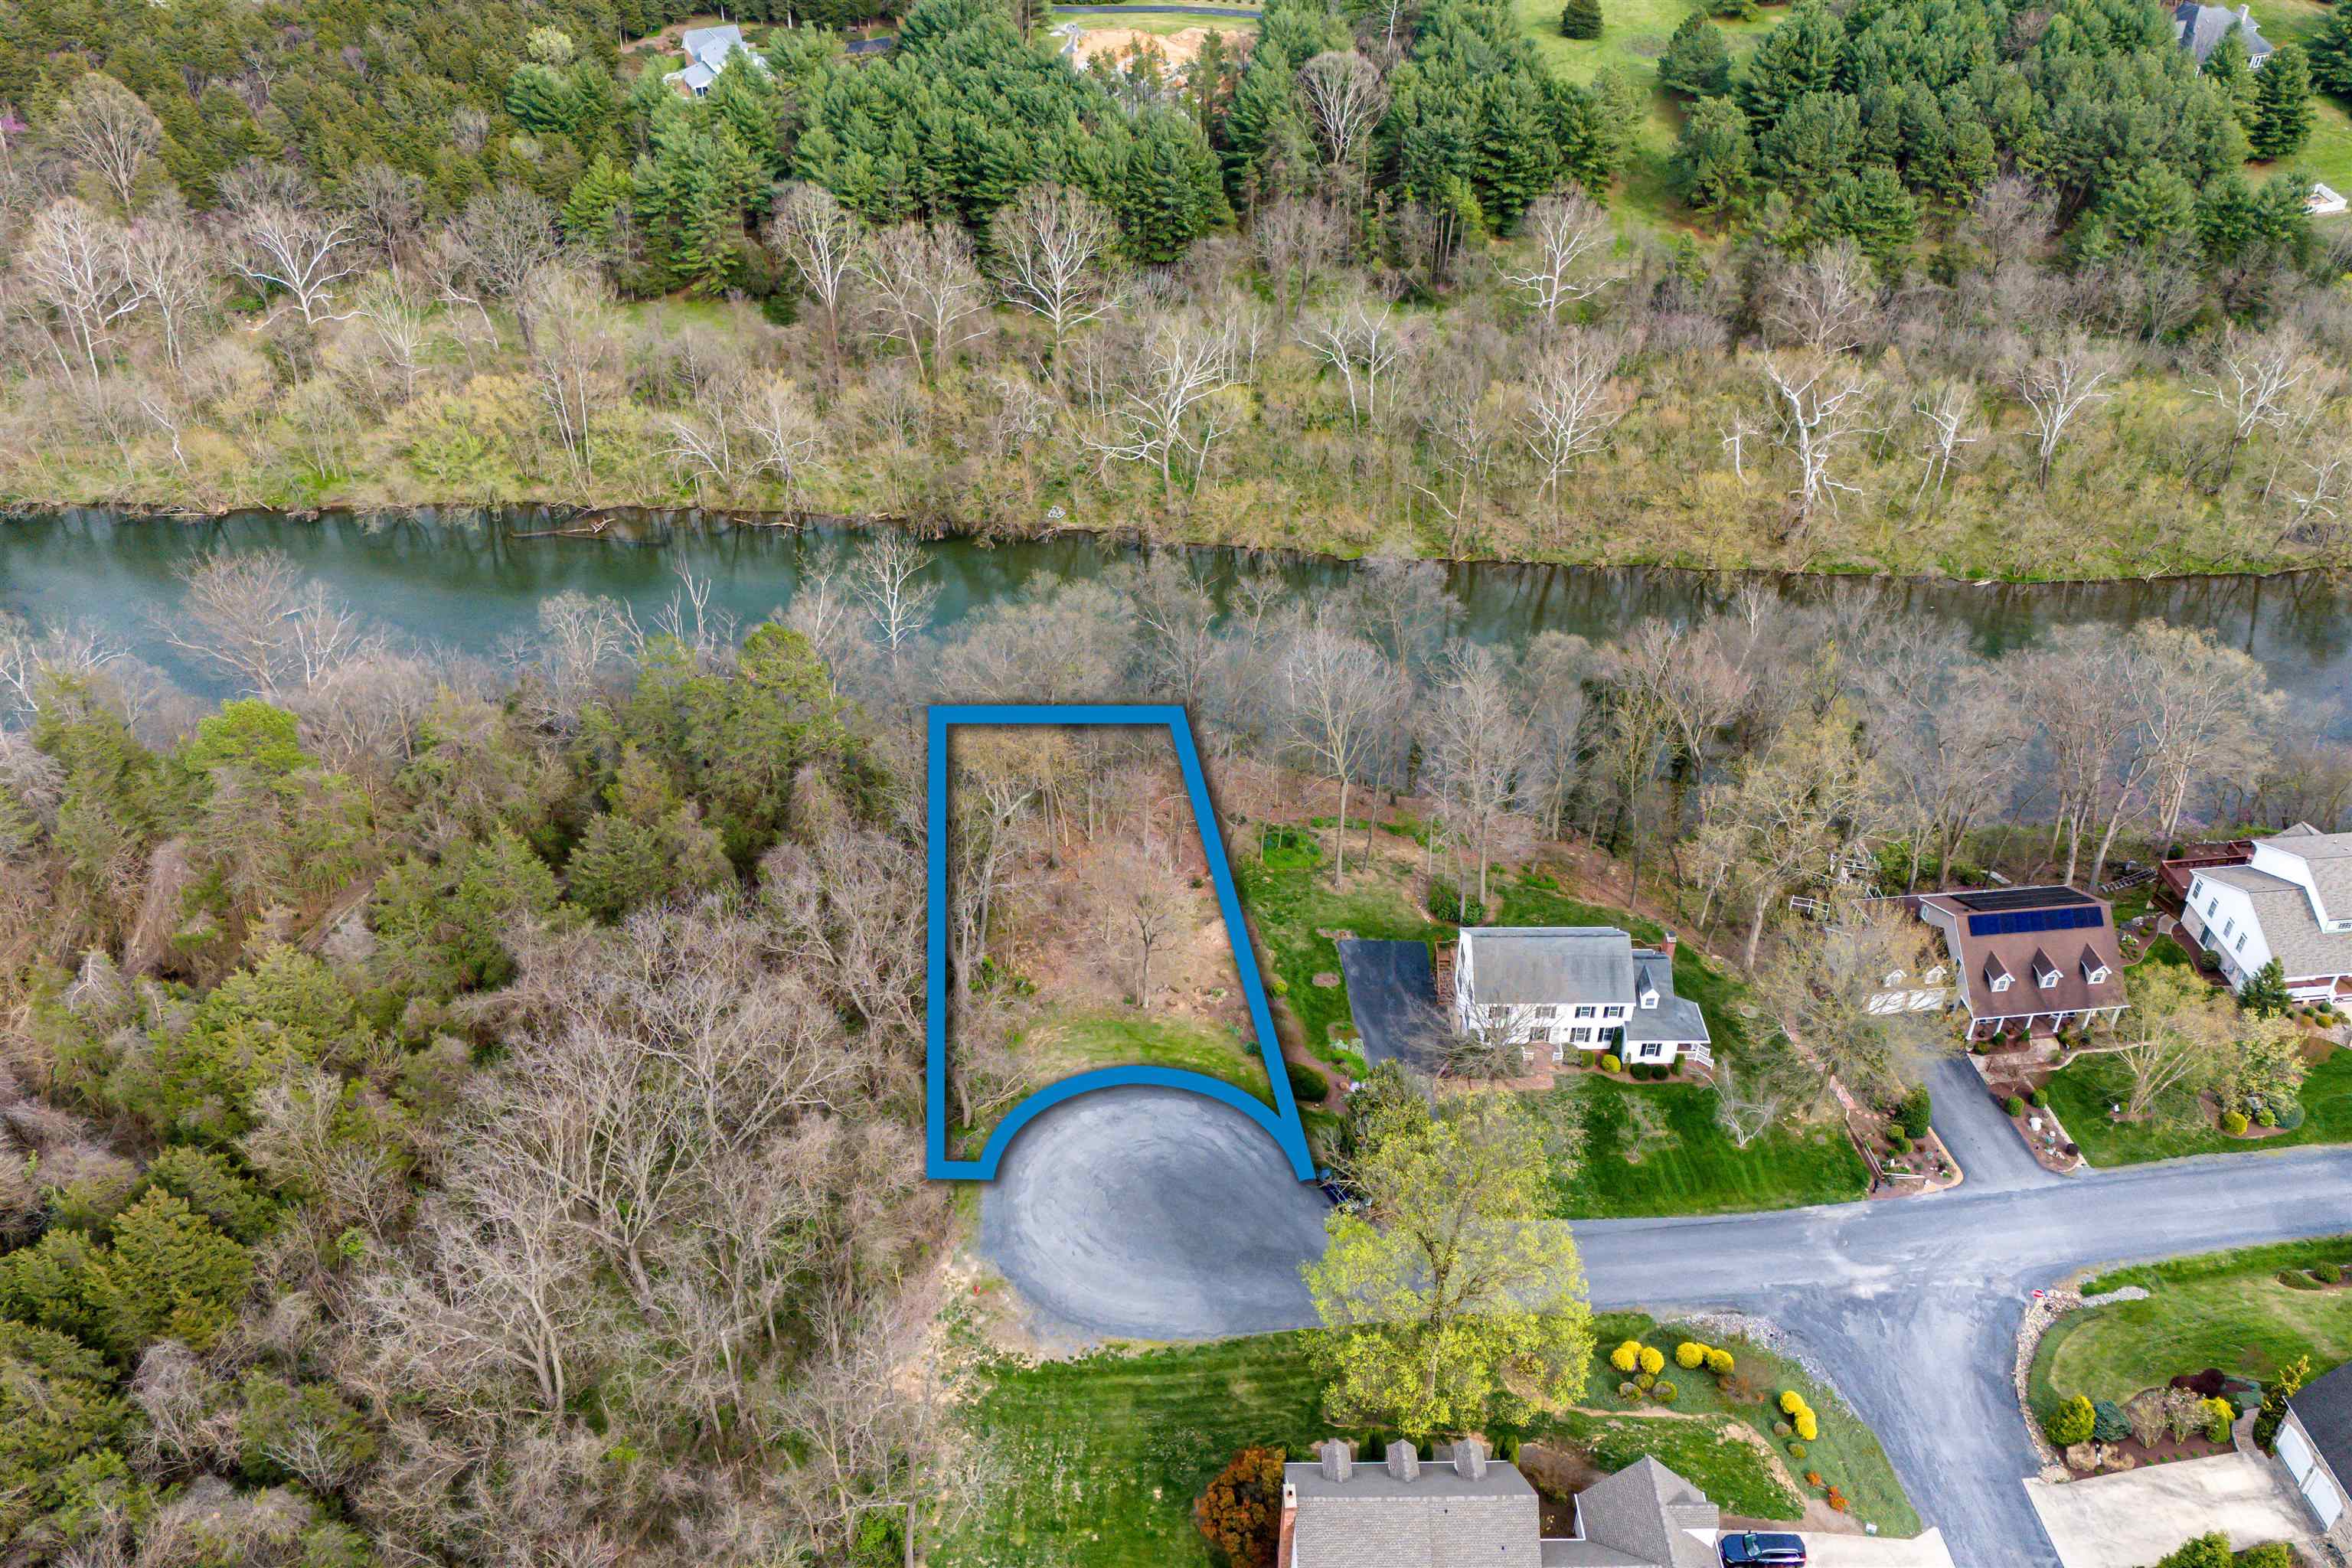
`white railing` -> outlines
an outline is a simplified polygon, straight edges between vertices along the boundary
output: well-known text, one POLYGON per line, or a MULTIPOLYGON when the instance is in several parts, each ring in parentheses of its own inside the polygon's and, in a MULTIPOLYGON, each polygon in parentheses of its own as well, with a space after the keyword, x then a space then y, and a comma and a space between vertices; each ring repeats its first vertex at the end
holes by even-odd
POLYGON ((1692 1046, 1683 1047, 1682 1055, 1687 1059, 1703 1068, 1712 1068, 1713 1059, 1710 1049, 1704 1046, 1692 1046))

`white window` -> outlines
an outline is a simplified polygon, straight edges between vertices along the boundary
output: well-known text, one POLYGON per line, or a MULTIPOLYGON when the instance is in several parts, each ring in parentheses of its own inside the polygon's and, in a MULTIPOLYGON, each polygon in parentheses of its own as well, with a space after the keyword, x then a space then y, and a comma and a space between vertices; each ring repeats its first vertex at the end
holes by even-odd
POLYGON ((1654 990, 1643 993, 1641 999, 1641 1006, 1646 1010, 1654 1010, 1657 1005, 1658 994, 1654 990))
POLYGON ((1610 1005, 1602 1007, 1601 1015, 1604 1019, 1614 1019, 1622 1017, 1624 1014, 1625 1010, 1623 1006, 1617 1005, 1610 1005))
POLYGON ((1575 1027, 1570 1032, 1570 1043, 1584 1044, 1591 1043, 1593 1031, 1588 1027, 1575 1027))
POLYGON ((2060 976, 2054 969, 2042 973, 2039 978, 2039 984, 2043 989, 2054 988, 2060 976))
POLYGON ((2109 972, 2105 966, 2101 965, 2093 969, 2088 975, 2089 983, 2093 984, 2104 984, 2107 979, 2109 972))
POLYGON ((1576 1005, 1574 1012, 1574 1016, 1580 1019, 1594 1017, 1597 1009, 1591 1005, 1576 1005))
POLYGON ((2230 921, 2226 921, 2223 928, 2222 934, 2225 939, 2230 936, 2235 929, 2234 916, 2230 921))
POLYGON ((2245 945, 2247 933, 2240 933, 2234 944, 2233 951, 2242 952, 2245 945))
POLYGON ((1556 1005, 1535 1005, 1531 1010, 1532 1018, 1537 1021, 1549 1021, 1556 1016, 1558 1009, 1556 1005))
POLYGON ((1665 1047, 1657 1043, 1645 1043, 1640 1048, 1639 1055, 1644 1059, 1656 1059, 1664 1055, 1665 1047))
POLYGON ((2011 977, 2006 974, 1995 976, 1991 983, 1992 990, 1997 993, 2005 992, 2011 983, 2011 977))

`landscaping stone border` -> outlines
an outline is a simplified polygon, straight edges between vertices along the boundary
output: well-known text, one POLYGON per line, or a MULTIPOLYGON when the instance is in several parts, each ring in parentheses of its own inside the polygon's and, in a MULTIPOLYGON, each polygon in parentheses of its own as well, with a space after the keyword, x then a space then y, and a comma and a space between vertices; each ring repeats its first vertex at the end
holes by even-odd
POLYGON ((2149 1292, 2143 1287, 2129 1286, 2087 1297, 2070 1289, 2053 1289, 2028 1302, 2019 1331, 2013 1371, 2013 1386, 2022 1421, 2030 1440, 2042 1466, 2039 1479, 2055 1484, 2073 1479, 2073 1474, 2044 1434, 2031 1405, 2030 1372, 2042 1337, 2061 1315, 2081 1309, 2147 1299, 2149 1292))

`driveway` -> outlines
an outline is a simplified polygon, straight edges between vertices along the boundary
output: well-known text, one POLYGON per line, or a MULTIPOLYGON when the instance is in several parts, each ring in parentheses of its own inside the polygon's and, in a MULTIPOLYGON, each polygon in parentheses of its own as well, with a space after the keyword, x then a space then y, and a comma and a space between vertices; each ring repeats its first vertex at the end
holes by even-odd
POLYGON ((1954 1568, 1954 1562, 1939 1530, 1931 1527, 1916 1538, 1892 1538, 1843 1533, 1801 1532, 1805 1540, 1810 1568, 1954 1568))
POLYGON ((2027 1151, 2014 1126, 1993 1100, 1983 1079, 1967 1058, 1946 1055, 1934 1062, 1926 1076, 1932 1095, 1932 1126, 1964 1173, 1967 1187, 1978 1191, 2007 1191, 2050 1185, 2073 1179, 2045 1170, 2027 1151))
MULTIPOLYGON (((1595 1307, 1682 1310, 1725 1306, 1771 1320, 1825 1367, 1846 1400, 1874 1429, 1916 1506, 1967 1568, 2057 1563, 2020 1480, 2038 1468, 2008 1381, 2025 1296, 2082 1268, 2352 1230, 2352 1147, 2210 1156, 2006 1189, 1972 1181, 1947 1194, 1700 1219, 1581 1221, 1574 1226, 1595 1307)), ((1024 1129, 983 1201, 982 1251, 1053 1325, 1077 1335, 1194 1339, 1309 1324, 1314 1319, 1296 1269, 1321 1246, 1318 1195, 1292 1180, 1271 1143, 1238 1113, 1178 1092, 1139 1089, 1083 1098, 1050 1110, 1024 1129)))
POLYGON ((2024 1488, 2065 1568, 2146 1568, 2193 1536, 2221 1530, 2236 1551, 2274 1541, 2305 1541, 2313 1534, 2310 1518, 2262 1460, 2232 1453, 2054 1485, 2029 1479, 2024 1488))
POLYGON ((1429 946, 1422 942, 1346 939, 1337 942, 1341 968, 1367 1060, 1374 1065, 1386 1060, 1421 1061, 1428 1056, 1442 1020, 1435 1005, 1435 982, 1429 946))

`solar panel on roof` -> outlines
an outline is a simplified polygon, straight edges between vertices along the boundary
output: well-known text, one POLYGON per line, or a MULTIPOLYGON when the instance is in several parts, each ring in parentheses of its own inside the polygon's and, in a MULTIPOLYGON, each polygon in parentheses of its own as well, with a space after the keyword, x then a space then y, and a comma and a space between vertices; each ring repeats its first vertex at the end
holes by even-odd
POLYGON ((2032 889, 2000 889, 1953 894, 1954 901, 1972 911, 1990 911, 2052 908, 2092 904, 2096 902, 2087 895, 2067 886, 2032 889))
POLYGON ((1983 937, 2064 930, 2096 928, 2104 923, 2102 912, 2095 903, 2083 906, 2053 909, 2030 909, 1970 914, 1968 922, 1970 936, 1983 937))

